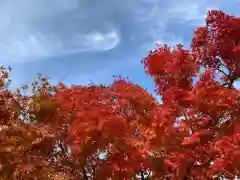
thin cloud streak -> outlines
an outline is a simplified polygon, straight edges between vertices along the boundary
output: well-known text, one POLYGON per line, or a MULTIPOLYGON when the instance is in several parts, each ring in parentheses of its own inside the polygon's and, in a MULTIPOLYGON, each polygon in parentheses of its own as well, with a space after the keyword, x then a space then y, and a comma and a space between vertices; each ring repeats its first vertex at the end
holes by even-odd
POLYGON ((170 0, 166 1, 162 0, 140 0, 136 1, 126 0, 122 1, 116 0, 87 1, 85 0, 24 0, 18 1, 0 0, 0 7, 1 14, 0 21, 0 63, 13 65, 14 77, 18 80, 17 84, 24 80, 29 81, 35 77, 38 72, 41 72, 57 79, 61 78, 65 72, 70 72, 74 71, 67 79, 69 83, 73 83, 83 76, 87 73, 86 79, 91 77, 93 81, 101 81, 108 82, 112 80, 112 75, 117 71, 121 74, 125 74, 137 81, 141 81, 138 77, 144 76, 143 67, 137 63, 147 54, 147 51, 154 48, 156 43, 167 44, 173 46, 179 43, 189 46, 192 34, 194 29, 204 24, 204 17, 209 9, 220 9, 232 14, 239 15, 238 8, 239 4, 238 0, 234 0, 230 3, 223 0, 214 0, 210 1, 204 0, 170 0), (132 58, 136 60, 131 66, 127 62, 132 58), (97 76, 95 72, 101 72, 97 76))
POLYGON ((25 62, 34 61, 42 59, 53 58, 84 52, 92 52, 107 51, 115 48, 120 41, 120 32, 112 25, 105 28, 105 30, 99 30, 97 29, 83 32, 79 28, 76 30, 74 22, 78 21, 79 17, 73 15, 79 12, 75 10, 79 8, 79 0, 70 0, 66 1, 62 0, 54 0, 50 2, 45 0, 38 1, 22 0, 21 3, 14 1, 4 1, 0 2, 2 13, 0 20, 3 22, 0 25, 0 54, 1 52, 0 62, 25 62), (61 28, 52 31, 51 24, 58 20, 60 21, 57 25, 61 28), (73 25, 68 28, 63 25, 68 20, 73 21, 73 25), (60 17, 65 15, 70 17, 66 20, 59 20, 60 17), (60 30, 65 29, 64 33, 60 30), (46 28, 48 24, 50 28, 46 28))

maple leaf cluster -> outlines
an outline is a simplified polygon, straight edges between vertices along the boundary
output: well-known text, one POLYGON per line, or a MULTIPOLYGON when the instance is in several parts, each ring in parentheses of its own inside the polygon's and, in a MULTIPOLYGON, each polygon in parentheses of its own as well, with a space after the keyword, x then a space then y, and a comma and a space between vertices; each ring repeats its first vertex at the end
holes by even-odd
POLYGON ((23 86, 15 91, 10 89, 11 82, 8 76, 10 69, 0 68, 0 179, 15 180, 90 180, 140 179, 144 180, 177 179, 232 179, 240 177, 240 93, 235 83, 240 77, 240 18, 230 16, 221 11, 209 11, 206 21, 206 25, 197 29, 193 37, 190 50, 185 49, 181 44, 173 48, 166 45, 159 45, 143 59, 145 71, 155 82, 157 94, 162 97, 162 104, 144 89, 126 79, 119 77, 109 86, 97 85, 67 87, 63 83, 56 86, 49 84, 47 78, 41 75, 31 86, 23 86))

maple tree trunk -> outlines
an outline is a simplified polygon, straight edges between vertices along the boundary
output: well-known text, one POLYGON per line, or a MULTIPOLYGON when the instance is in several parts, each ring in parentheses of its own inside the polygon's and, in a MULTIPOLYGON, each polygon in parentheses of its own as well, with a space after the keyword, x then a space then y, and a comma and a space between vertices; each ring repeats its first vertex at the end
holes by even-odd
POLYGON ((145 179, 143 171, 141 171, 141 180, 145 180, 145 179))
POLYGON ((83 174, 83 176, 84 180, 88 180, 87 172, 86 171, 84 167, 82 168, 83 174))

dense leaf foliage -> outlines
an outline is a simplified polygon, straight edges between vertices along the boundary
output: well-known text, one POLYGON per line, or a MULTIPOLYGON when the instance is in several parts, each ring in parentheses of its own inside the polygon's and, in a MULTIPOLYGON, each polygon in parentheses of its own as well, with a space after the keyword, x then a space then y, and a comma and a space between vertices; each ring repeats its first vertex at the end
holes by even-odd
POLYGON ((0 179, 13 180, 68 180, 139 179, 144 180, 177 179, 233 179, 240 176, 240 91, 233 85, 240 77, 240 19, 226 14, 220 11, 209 11, 206 21, 206 25, 197 29, 194 34, 190 50, 185 49, 181 44, 173 48, 166 45, 158 45, 143 61, 146 73, 154 79, 157 94, 162 97, 162 104, 144 89, 126 79, 118 77, 110 86, 96 85, 66 87, 63 83, 56 86, 51 85, 46 78, 40 75, 37 81, 30 86, 23 86, 15 91, 10 90, 9 70, 1 67, 0 72, 0 179))

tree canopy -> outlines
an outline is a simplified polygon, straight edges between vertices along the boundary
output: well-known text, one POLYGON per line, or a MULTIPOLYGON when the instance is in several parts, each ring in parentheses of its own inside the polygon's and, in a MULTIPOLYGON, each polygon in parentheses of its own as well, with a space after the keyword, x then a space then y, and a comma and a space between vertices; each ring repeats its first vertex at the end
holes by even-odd
POLYGON ((10 69, 0 68, 0 179, 11 180, 126 180, 134 179, 150 180, 170 179, 183 180, 194 179, 198 180, 213 179, 233 179, 240 176, 240 91, 234 84, 240 77, 240 18, 228 15, 221 11, 208 11, 205 26, 196 29, 192 40, 190 49, 186 49, 180 44, 173 47, 166 45, 159 45, 142 60, 145 72, 154 79, 157 94, 162 97, 162 103, 141 87, 123 78, 117 77, 112 84, 107 86, 100 85, 78 86, 67 87, 63 84, 51 85, 45 77, 40 75, 38 79, 29 86, 23 86, 15 91, 10 89, 11 82, 8 76, 10 69))

